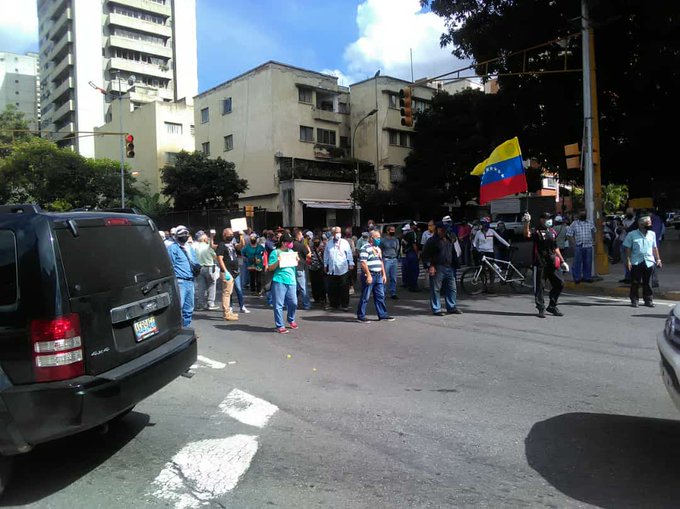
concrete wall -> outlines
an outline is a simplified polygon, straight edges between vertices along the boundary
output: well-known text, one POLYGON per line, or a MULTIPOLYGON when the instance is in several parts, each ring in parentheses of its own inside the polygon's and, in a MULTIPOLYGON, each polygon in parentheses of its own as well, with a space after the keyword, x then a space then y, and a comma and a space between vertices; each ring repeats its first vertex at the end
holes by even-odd
MULTIPOLYGON (((303 218, 304 205, 301 200, 350 200, 353 187, 351 183, 332 182, 307 180, 292 180, 281 183, 281 190, 284 197, 284 201, 289 201, 291 206, 283 206, 283 224, 290 226, 305 226, 303 218)), ((334 218, 334 213, 329 215, 334 218)))

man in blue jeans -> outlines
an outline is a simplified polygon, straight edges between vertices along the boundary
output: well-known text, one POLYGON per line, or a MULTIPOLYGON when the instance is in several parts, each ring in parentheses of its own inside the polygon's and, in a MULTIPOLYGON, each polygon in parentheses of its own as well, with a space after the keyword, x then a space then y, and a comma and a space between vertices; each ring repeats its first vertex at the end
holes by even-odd
POLYGON ((359 255, 359 259, 362 269, 361 274, 362 292, 357 311, 357 318, 360 323, 368 323, 371 321, 366 318, 366 310, 369 299, 373 295, 374 303, 379 321, 395 321, 394 317, 389 315, 386 308, 385 297, 385 285, 387 278, 382 258, 382 253, 380 248, 381 242, 381 236, 379 230, 375 229, 369 232, 369 242, 363 246, 359 255))
POLYGON ((197 264, 193 250, 188 247, 189 232, 186 227, 180 225, 176 229, 175 241, 170 244, 167 248, 169 256, 173 266, 179 289, 180 306, 182 317, 182 325, 185 327, 191 327, 195 296, 194 279, 191 264, 197 264))
POLYGON ((573 280, 576 285, 582 281, 588 283, 592 282, 593 241, 595 230, 595 225, 587 219, 586 211, 580 210, 577 220, 573 221, 567 229, 566 235, 570 242, 574 247, 574 259, 572 269, 573 280))
POLYGON ((455 271, 459 265, 458 259, 453 240, 449 235, 447 226, 442 222, 437 222, 436 227, 436 234, 428 240, 423 248, 422 259, 428 270, 430 282, 430 301, 432 313, 437 316, 444 316, 441 306, 441 296, 444 297, 446 308, 448 314, 462 314, 456 304, 457 292, 456 288, 455 271))
POLYGON ((307 282, 306 271, 307 259, 311 260, 311 249, 305 244, 302 230, 296 228, 294 231, 294 245, 293 250, 297 252, 299 258, 296 273, 297 291, 300 295, 302 302, 302 306, 304 310, 311 310, 311 304, 307 282))
POLYGON ((381 240, 381 248, 383 256, 383 261, 386 273, 389 293, 391 298, 394 300, 398 299, 397 290, 397 272, 400 247, 400 243, 395 235, 396 231, 394 226, 389 226, 387 230, 387 237, 382 239, 381 240))
POLYGON ((417 240, 417 233, 415 225, 406 224, 402 228, 403 235, 402 240, 402 250, 404 254, 402 261, 402 274, 405 285, 410 292, 418 292, 419 262, 419 248, 417 240))

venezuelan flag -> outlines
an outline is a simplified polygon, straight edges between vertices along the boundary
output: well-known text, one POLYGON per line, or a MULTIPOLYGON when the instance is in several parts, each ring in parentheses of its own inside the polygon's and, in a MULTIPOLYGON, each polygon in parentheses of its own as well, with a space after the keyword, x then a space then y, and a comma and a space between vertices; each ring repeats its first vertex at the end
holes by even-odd
POLYGON ((480 204, 485 204, 492 200, 521 192, 527 191, 527 185, 518 138, 517 137, 506 141, 494 149, 489 158, 475 166, 471 174, 481 176, 480 197, 480 204))

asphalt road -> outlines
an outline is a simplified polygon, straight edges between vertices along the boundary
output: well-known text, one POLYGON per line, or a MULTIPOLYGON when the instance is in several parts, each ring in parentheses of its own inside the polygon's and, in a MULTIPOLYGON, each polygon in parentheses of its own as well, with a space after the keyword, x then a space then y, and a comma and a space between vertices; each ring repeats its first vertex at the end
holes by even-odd
POLYGON ((238 323, 224 323, 217 313, 198 313, 195 325, 200 337, 200 362, 192 379, 180 378, 144 402, 105 435, 90 433, 44 446, 18 460, 13 481, 1 502, 5 506, 67 508, 192 507, 371 507, 677 507, 680 494, 675 468, 680 462, 680 416, 666 394, 659 375, 655 338, 669 309, 667 304, 633 310, 622 301, 566 296, 561 306, 567 316, 536 319, 530 296, 501 295, 460 302, 463 316, 434 317, 427 312, 426 300, 402 300, 389 308, 398 321, 357 324, 350 313, 301 312, 300 329, 284 337, 273 333, 272 313, 258 300, 238 323))

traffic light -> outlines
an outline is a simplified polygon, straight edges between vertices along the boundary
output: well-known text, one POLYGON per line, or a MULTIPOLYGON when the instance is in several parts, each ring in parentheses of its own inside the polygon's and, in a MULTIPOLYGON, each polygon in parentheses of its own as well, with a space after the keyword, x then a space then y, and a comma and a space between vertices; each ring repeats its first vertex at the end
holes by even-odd
POLYGON ((126 146, 126 157, 129 158, 134 158, 135 156, 134 136, 131 134, 127 134, 125 138, 126 146))
POLYGON ((410 86, 408 86, 400 90, 399 94, 400 100, 401 126, 413 127, 412 95, 412 90, 410 86))

